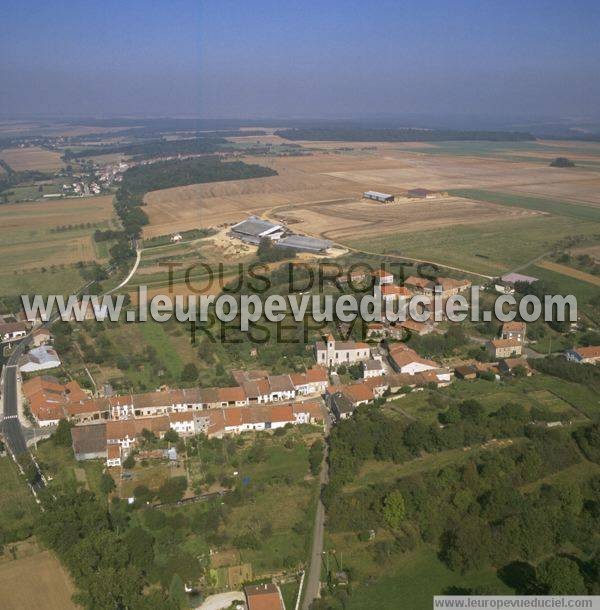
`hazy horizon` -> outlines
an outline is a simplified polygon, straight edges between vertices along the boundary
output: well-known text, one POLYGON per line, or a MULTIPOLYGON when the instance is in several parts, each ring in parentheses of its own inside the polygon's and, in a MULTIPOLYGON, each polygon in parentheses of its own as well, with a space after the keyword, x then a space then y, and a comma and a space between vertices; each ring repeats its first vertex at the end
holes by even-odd
POLYGON ((179 0, 149 5, 138 0, 125 4, 110 1, 100 4, 87 1, 54 5, 28 1, 5 9, 0 104, 2 116, 186 116, 227 119, 355 119, 400 118, 405 115, 487 117, 495 120, 600 119, 600 38, 596 35, 600 24, 600 5, 591 1, 484 4, 465 0, 451 4, 443 2, 315 2, 311 0, 295 6, 264 0, 245 3, 179 0))

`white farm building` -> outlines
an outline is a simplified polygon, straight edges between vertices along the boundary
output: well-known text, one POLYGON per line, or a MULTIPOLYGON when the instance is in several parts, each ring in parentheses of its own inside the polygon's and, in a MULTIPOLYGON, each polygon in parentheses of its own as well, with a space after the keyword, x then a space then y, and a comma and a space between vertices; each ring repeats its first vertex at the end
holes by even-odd
POLYGON ((393 195, 380 192, 376 191, 367 191, 363 193, 363 198, 369 199, 385 203, 394 201, 394 197, 393 195))
POLYGON ((272 240, 278 240, 283 236, 284 228, 282 225, 273 223, 259 218, 255 216, 250 216, 249 218, 236 224, 231 227, 230 235, 247 243, 258 245, 263 238, 267 237, 272 240))

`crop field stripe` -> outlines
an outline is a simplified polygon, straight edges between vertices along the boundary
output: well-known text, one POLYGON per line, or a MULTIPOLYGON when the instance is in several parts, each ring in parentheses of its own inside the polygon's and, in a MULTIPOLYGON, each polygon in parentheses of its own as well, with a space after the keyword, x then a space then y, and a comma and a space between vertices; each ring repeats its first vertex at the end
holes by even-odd
POLYGON ((593 221, 600 222, 600 208, 595 208, 591 206, 579 205, 564 202, 559 200, 528 196, 515 195, 502 192, 482 190, 478 189, 456 189, 448 192, 452 195, 469 199, 502 205, 540 211, 558 215, 593 221))
POLYGON ((536 266, 579 280, 600 287, 600 277, 573 268, 568 266, 548 261, 538 261, 536 266))

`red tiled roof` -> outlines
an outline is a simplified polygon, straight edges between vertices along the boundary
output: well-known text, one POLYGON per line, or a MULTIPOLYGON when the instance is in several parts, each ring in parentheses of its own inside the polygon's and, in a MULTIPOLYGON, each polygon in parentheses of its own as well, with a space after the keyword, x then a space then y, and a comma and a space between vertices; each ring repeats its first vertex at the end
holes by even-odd
POLYGON ((574 349, 581 357, 585 359, 592 358, 600 358, 600 346, 589 346, 585 347, 579 347, 574 349))

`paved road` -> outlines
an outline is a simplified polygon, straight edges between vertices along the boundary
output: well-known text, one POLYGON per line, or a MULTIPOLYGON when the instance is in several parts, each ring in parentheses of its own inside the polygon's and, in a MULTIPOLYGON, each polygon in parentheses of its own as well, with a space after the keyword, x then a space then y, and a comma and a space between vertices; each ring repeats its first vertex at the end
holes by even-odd
POLYGON ((127 277, 114 288, 105 294, 110 294, 116 292, 127 284, 135 274, 141 261, 142 249, 139 245, 136 244, 136 260, 133 267, 127 277))
MULTIPOLYGON (((325 518, 325 509, 320 497, 319 498, 314 522, 312 548, 309 567, 306 579, 306 586, 302 606, 302 610, 308 610, 313 600, 320 597, 320 583, 322 560, 325 518)), ((321 488, 328 483, 327 444, 325 446, 324 458, 320 475, 320 486, 321 488)), ((329 432, 329 424, 327 421, 326 426, 326 438, 329 432)))
MULTIPOLYGON (((28 451, 24 433, 18 415, 17 377, 18 371, 17 363, 20 357, 23 353, 29 342, 30 338, 24 338, 13 350, 3 370, 3 383, 2 392, 3 412, 2 429, 3 435, 9 450, 14 457, 17 458, 28 451)), ((43 478, 36 464, 37 474, 35 480, 32 485, 35 491, 41 490, 44 486, 43 478)))

